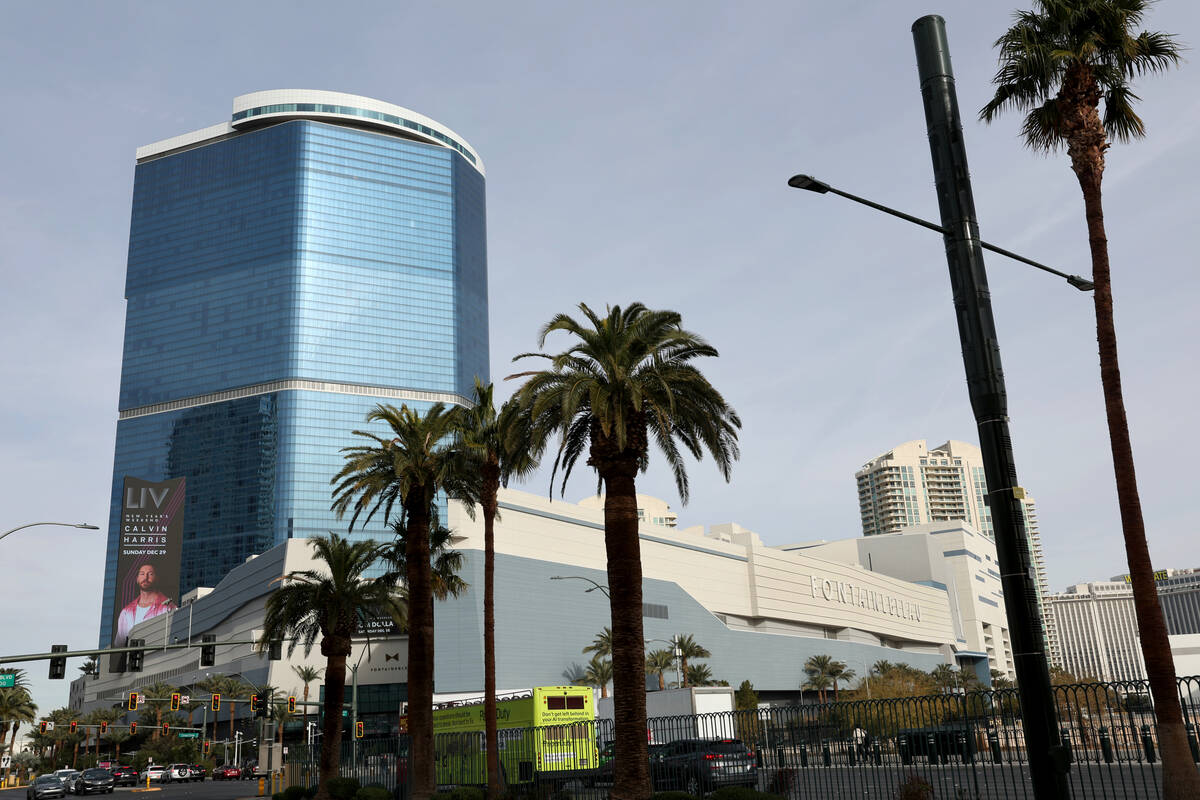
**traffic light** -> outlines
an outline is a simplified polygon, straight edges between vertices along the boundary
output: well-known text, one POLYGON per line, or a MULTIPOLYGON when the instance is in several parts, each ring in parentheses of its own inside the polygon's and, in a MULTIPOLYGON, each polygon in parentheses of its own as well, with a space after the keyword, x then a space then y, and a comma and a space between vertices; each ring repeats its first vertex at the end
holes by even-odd
POLYGON ((102 719, 99 725, 99 732, 102 736, 106 734, 108 726, 108 721, 102 719))
POLYGON ((44 735, 47 731, 48 727, 48 723, 45 721, 41 721, 39 725, 39 733, 44 735))
POLYGON ((296 700, 295 696, 289 696, 287 700, 287 709, 289 714, 295 713, 296 704, 296 700))
POLYGON ((139 696, 137 692, 130 692, 128 696, 128 702, 127 706, 128 710, 133 711, 137 711, 138 700, 139 696))
POLYGON ((71 734, 76 734, 78 727, 78 721, 71 721, 69 726, 71 734))
POLYGON ((208 756, 211 749, 211 741, 205 740, 203 743, 203 755, 208 756))
POLYGON ((258 695, 253 693, 250 697, 250 709, 252 713, 257 714, 258 708, 258 695))
POLYGON ((221 696, 218 692, 211 695, 211 711, 219 711, 221 706, 221 696))
POLYGON ((200 662, 200 667, 211 667, 215 665, 216 651, 215 643, 217 637, 213 634, 206 634, 202 636, 202 642, 200 662))
POLYGON ((278 661, 282 659, 282 640, 276 640, 269 643, 268 652, 268 658, 272 661, 278 661))
MULTIPOLYGON (((131 672, 141 672, 143 667, 144 659, 144 650, 137 649, 128 653, 128 670, 131 672)), ((127 645, 132 648, 138 648, 143 647, 145 643, 143 639, 138 639, 130 638, 127 645)))
MULTIPOLYGON (((49 664, 49 679, 55 680, 64 678, 66 667, 66 657, 60 658, 51 658, 49 664)), ((52 653, 66 652, 68 649, 67 645, 52 645, 51 650, 52 653)))
POLYGON ((355 728, 355 738, 360 739, 364 737, 364 721, 357 721, 355 728))
POLYGON ((168 735, 170 727, 168 723, 162 723, 162 734, 164 737, 168 735))
POLYGON ((130 736, 136 735, 137 723, 135 722, 130 722, 129 727, 129 732, 130 736))
POLYGON ((179 692, 175 692, 170 694, 170 711, 178 711, 180 707, 180 700, 181 696, 179 692))

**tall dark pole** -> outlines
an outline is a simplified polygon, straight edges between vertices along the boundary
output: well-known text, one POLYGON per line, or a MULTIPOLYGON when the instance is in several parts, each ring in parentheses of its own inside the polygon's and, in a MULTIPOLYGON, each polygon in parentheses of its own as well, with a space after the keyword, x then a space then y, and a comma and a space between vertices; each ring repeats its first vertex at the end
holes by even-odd
POLYGON ((1046 655, 1044 630, 1038 609, 1036 587, 1008 424, 1006 392, 968 169, 944 20, 932 14, 918 19, 912 27, 941 218, 969 394, 978 429, 1020 697, 1031 779, 1036 800, 1060 800, 1071 797, 1067 780, 1068 759, 1060 741, 1046 655))

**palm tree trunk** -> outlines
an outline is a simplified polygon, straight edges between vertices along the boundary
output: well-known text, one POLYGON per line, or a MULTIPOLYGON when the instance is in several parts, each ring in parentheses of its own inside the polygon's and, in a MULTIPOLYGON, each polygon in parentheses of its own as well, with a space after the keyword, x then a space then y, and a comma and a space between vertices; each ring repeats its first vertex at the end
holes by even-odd
POLYGON ((483 611, 484 615, 484 656, 485 690, 484 704, 487 783, 487 800, 498 800, 501 793, 498 745, 497 702, 495 639, 495 535, 494 526, 497 509, 497 500, 499 484, 499 466, 489 458, 482 471, 482 508, 484 520, 484 539, 485 555, 483 611))
POLYGON ((306 681, 304 685, 303 694, 304 708, 303 712, 304 732, 304 741, 307 741, 308 729, 308 713, 309 685, 306 681))
POLYGON ((680 688, 688 687, 688 666, 687 657, 681 654, 680 657, 681 679, 680 688))
POLYGON ((1097 168, 1084 164, 1075 168, 1083 192, 1093 269, 1094 295, 1101 376, 1123 533, 1132 586, 1138 631, 1156 716, 1159 742, 1162 753, 1164 800, 1177 800, 1200 797, 1200 775, 1192 761, 1179 701, 1177 681, 1166 626, 1156 590, 1139 495, 1121 383, 1113 309, 1110 269, 1101 194, 1102 160, 1097 168))
POLYGON ((434 627, 429 536, 430 510, 424 496, 423 487, 417 487, 405 501, 407 519, 406 542, 406 566, 409 596, 409 655, 408 688, 409 698, 410 764, 412 784, 412 800, 428 800, 436 790, 432 711, 434 668, 434 627))
POLYGON ((638 532, 635 477, 638 463, 635 458, 628 457, 606 460, 596 459, 597 446, 593 445, 592 453, 605 485, 604 523, 613 641, 613 682, 615 737, 613 800, 647 800, 651 794, 648 765, 642 587, 642 570, 638 532))
MULTIPOLYGON (((232 742, 234 739, 234 727, 235 705, 232 701, 229 704, 229 730, 228 739, 232 742)), ((339 720, 340 718, 340 711, 339 713, 339 720)))
POLYGON ((665 680, 663 671, 660 671, 657 673, 659 689, 661 690, 665 690, 665 680))
POLYGON ((350 648, 350 642, 347 636, 344 642, 334 641, 332 636, 325 636, 321 643, 322 654, 327 658, 325 677, 324 722, 319 761, 319 785, 314 800, 330 800, 328 781, 339 776, 339 767, 343 725, 342 716, 345 694, 346 663, 350 648))

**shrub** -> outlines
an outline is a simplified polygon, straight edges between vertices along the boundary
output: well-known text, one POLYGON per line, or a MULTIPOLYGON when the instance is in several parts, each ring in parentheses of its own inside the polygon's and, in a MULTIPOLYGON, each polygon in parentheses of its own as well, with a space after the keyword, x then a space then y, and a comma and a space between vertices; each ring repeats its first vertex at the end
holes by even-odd
POLYGON ((933 800, 933 788, 931 784, 915 773, 910 773, 906 781, 897 790, 893 796, 898 800, 933 800))
POLYGON ((683 791, 664 791, 653 794, 651 800, 697 800, 694 796, 683 791))
POLYGON ((355 796, 355 800, 390 800, 390 795, 387 789, 381 786, 376 785, 363 787, 359 789, 355 796))
POLYGON ((472 786, 457 786, 447 791, 439 792, 434 796, 440 800, 485 800, 486 796, 486 792, 482 789, 472 786))
MULTIPOLYGON (((296 785, 285 788, 281 793, 281 800, 304 800, 308 797, 311 797, 310 790, 306 787, 296 785)), ((311 792, 315 794, 315 789, 311 792)))
POLYGON ((337 777, 328 781, 328 791, 333 800, 355 800, 356 794, 360 788, 360 784, 358 780, 353 778, 337 777))

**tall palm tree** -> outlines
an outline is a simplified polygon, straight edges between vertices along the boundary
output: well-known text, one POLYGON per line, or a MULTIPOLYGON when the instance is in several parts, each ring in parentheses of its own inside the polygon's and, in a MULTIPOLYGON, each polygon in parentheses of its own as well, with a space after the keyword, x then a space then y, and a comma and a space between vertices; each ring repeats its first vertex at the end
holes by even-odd
POLYGON ((400 505, 406 532, 406 588, 408 595, 409 664, 408 676, 410 757, 413 800, 428 800, 436 790, 432 719, 434 648, 433 592, 430 559, 430 529, 437 492, 441 489, 449 498, 475 501, 475 492, 463 472, 463 462, 456 438, 462 411, 436 402, 423 414, 404 406, 379 405, 367 415, 367 422, 387 424, 391 437, 367 431, 353 431, 371 443, 343 448, 345 465, 333 479, 333 508, 339 518, 352 509, 350 530, 362 516, 365 525, 380 509, 387 521, 397 501, 400 505))
POLYGON ((462 443, 477 473, 484 528, 484 667, 485 679, 484 710, 488 799, 495 800, 501 794, 496 697, 494 572, 495 568, 495 521, 498 515, 498 491, 501 485, 507 486, 511 479, 529 474, 537 466, 538 454, 529 441, 528 418, 523 415, 519 403, 510 400, 497 412, 494 403, 494 385, 484 384, 477 376, 474 387, 474 403, 462 416, 462 443))
POLYGON ((113 745, 115 750, 114 761, 120 762, 120 749, 122 743, 128 741, 131 737, 127 728, 119 727, 110 727, 103 738, 113 745))
POLYGON ((658 679, 659 689, 662 690, 666 688, 665 677, 665 673, 673 667, 675 662, 673 650, 663 649, 651 651, 647 656, 646 661, 646 668, 648 672, 656 675, 658 679))
MULTIPOLYGON (((32 723, 37 717, 37 706, 33 701, 26 687, 22 685, 0 689, 0 752, 4 752, 4 742, 5 734, 11 725, 11 736, 8 747, 8 753, 14 753, 17 735, 20 725, 24 723, 32 723)), ((11 766, 4 772, 6 780, 11 770, 11 766)))
POLYGON ((601 698, 608 698, 608 684, 614 681, 614 673, 613 662, 597 654, 591 659, 586 668, 585 676, 588 684, 599 687, 601 691, 601 698))
POLYGON ((170 695, 178 691, 176 686, 160 681, 142 688, 142 696, 146 698, 146 706, 155 713, 155 728, 152 738, 159 738, 161 734, 162 719, 164 710, 170 707, 170 695))
POLYGON ((285 699, 272 702, 271 706, 273 716, 277 726, 277 735, 279 744, 282 749, 283 744, 285 725, 296 716, 296 712, 288 710, 288 704, 285 697, 285 699))
POLYGON ((801 688, 818 691, 818 701, 823 704, 826 698, 825 692, 833 683, 832 675, 834 660, 830 655, 818 654, 808 658, 803 666, 806 679, 801 688))
POLYGON ((317 668, 306 665, 294 665, 293 670, 302 682, 303 686, 303 714, 304 730, 307 734, 308 726, 308 703, 310 692, 310 684, 315 681, 321 678, 322 670, 317 668))
POLYGON ((849 683, 857 676, 855 671, 851 669, 843 662, 836 660, 830 663, 829 676, 833 683, 835 703, 839 700, 839 686, 842 681, 849 683))
POLYGON ((605 657, 611 657, 613 651, 612 647, 613 641, 611 627, 605 626, 601 632, 597 634, 592 643, 582 649, 581 653, 593 653, 598 656, 605 657))
POLYGON ((689 674, 689 659, 710 658, 712 653, 696 642, 691 634, 681 634, 675 637, 676 647, 679 651, 683 683, 685 687, 691 685, 689 674))
POLYGON ((1165 625, 1154 582, 1138 488, 1119 369, 1110 268, 1101 189, 1107 151, 1112 141, 1125 142, 1145 136, 1144 122, 1134 111, 1133 77, 1162 72, 1179 62, 1182 48, 1171 34, 1139 30, 1151 0, 1035 0, 1035 10, 1016 13, 1014 25, 997 40, 999 67, 994 79, 995 95, 982 109, 980 117, 989 122, 1009 108, 1025 114, 1021 135, 1029 148, 1046 153, 1065 147, 1082 192, 1092 265, 1100 370, 1123 534, 1134 598, 1140 641, 1156 712, 1163 759, 1165 798, 1200 797, 1200 775, 1192 762, 1177 692, 1176 676, 1165 625))
POLYGON ((646 712, 641 559, 638 532, 636 475, 649 466, 650 441, 654 439, 671 469, 683 504, 688 500, 688 479, 680 447, 698 459, 708 452, 727 481, 738 454, 737 432, 741 424, 736 413, 693 363, 699 358, 717 356, 717 351, 698 336, 682 328, 680 315, 672 311, 651 311, 640 303, 610 307, 603 317, 582 303, 583 322, 564 314, 557 315, 541 329, 539 348, 552 333, 563 332, 572 338, 569 348, 559 354, 531 353, 516 357, 544 359, 545 369, 512 375, 527 379, 517 396, 530 415, 533 442, 559 440, 551 480, 563 469, 563 489, 581 454, 595 471, 604 494, 605 538, 613 636, 615 747, 613 797, 617 800, 643 800, 651 795, 646 737, 646 712))
POLYGON ((404 607, 394 584, 382 578, 366 579, 363 574, 378 560, 378 545, 373 540, 353 541, 332 534, 310 539, 315 557, 323 568, 287 573, 279 588, 268 597, 259 647, 260 652, 271 641, 287 639, 289 656, 299 644, 307 657, 319 635, 321 653, 327 658, 324 723, 319 764, 319 784, 316 800, 329 800, 328 781, 338 776, 342 728, 342 709, 345 693, 346 662, 351 652, 352 637, 366 614, 387 614, 399 622, 404 616, 404 607))

